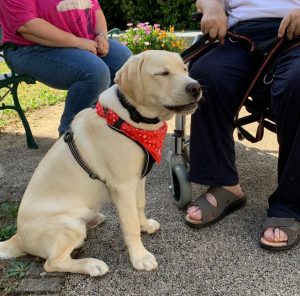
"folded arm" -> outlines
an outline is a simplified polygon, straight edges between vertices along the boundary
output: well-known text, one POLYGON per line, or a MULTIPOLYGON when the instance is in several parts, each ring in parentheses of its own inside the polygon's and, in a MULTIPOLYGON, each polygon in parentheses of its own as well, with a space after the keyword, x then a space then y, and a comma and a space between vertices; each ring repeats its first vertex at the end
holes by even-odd
POLYGON ((21 34, 24 38, 38 44, 51 47, 73 47, 78 48, 89 51, 96 54, 97 52, 97 42, 83 38, 78 37, 70 33, 64 31, 60 29, 46 21, 40 18, 34 18, 18 28, 17 32, 21 34))
POLYGON ((101 9, 96 11, 96 22, 95 33, 98 34, 95 39, 95 40, 97 43, 97 51, 100 56, 104 56, 108 54, 109 48, 109 43, 107 39, 107 23, 104 15, 101 9))

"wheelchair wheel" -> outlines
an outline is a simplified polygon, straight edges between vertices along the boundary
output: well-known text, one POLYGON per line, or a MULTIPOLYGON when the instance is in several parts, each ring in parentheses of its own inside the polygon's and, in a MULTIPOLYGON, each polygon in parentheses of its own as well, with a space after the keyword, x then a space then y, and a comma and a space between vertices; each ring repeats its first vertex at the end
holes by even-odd
POLYGON ((190 182, 188 181, 187 176, 187 171, 185 166, 181 164, 176 164, 172 169, 172 180, 174 192, 173 195, 173 200, 176 207, 180 208, 180 209, 185 207, 186 206, 191 202, 192 198, 192 187, 190 182))

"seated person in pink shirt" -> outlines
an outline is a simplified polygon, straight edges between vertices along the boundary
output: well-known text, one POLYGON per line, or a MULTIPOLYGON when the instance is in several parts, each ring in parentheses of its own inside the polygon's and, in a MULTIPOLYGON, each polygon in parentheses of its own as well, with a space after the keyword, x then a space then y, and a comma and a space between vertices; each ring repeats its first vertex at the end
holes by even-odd
POLYGON ((119 42, 107 39, 107 27, 105 17, 97 0, 24 0, 20 1, 14 0, 2 0, 0 8, 0 22, 3 33, 3 42, 12 42, 17 45, 16 49, 7 51, 8 59, 18 74, 26 74, 47 85, 55 88, 68 90, 64 109, 59 128, 59 135, 63 134, 74 116, 83 109, 89 107, 97 99, 98 95, 112 84, 116 72, 131 55, 130 50, 119 42))

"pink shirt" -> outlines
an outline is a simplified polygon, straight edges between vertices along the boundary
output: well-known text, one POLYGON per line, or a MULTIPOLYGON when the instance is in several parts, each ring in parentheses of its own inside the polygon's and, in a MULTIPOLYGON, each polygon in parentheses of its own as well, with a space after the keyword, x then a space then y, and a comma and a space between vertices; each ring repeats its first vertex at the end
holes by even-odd
POLYGON ((90 39, 94 39, 96 19, 95 11, 101 8, 97 0, 0 0, 0 23, 2 28, 3 38, 3 42, 11 41, 19 45, 33 45, 34 43, 23 38, 17 31, 18 28, 30 20, 37 18, 41 18, 45 20, 64 31, 69 32, 79 37, 90 39))

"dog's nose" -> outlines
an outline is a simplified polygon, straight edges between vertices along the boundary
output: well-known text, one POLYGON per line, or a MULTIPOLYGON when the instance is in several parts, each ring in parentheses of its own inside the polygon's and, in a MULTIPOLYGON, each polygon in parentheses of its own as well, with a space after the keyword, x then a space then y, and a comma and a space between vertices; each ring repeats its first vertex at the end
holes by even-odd
POLYGON ((201 87, 199 83, 197 82, 193 82, 188 84, 187 83, 186 90, 189 94, 191 94, 196 100, 200 95, 201 91, 201 87))

